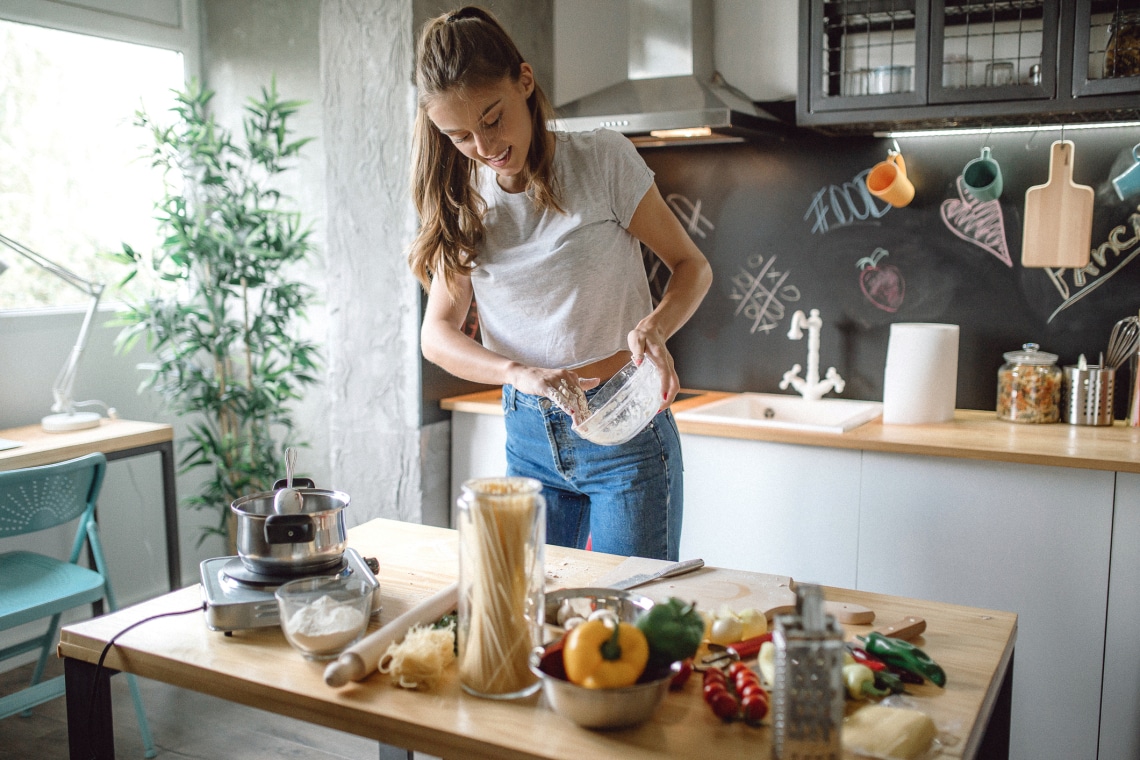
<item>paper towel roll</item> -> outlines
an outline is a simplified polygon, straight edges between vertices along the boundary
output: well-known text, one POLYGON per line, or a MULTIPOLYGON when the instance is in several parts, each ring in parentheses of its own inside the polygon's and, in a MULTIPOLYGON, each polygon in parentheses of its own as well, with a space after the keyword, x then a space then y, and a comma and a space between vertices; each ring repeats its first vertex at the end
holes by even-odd
POLYGON ((887 424, 917 424, 949 421, 953 419, 956 397, 959 332, 959 325, 928 323, 896 323, 891 325, 885 370, 882 423, 887 424))

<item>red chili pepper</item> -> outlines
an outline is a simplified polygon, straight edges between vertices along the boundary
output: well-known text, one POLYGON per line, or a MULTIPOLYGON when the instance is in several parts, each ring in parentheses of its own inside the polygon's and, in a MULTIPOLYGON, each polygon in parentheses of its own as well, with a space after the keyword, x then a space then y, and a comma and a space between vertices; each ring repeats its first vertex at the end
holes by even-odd
POLYGON ((670 690, 678 690, 682 689, 693 672, 692 659, 682 660, 678 670, 671 679, 669 687, 670 690))
POLYGON ((852 647, 849 650, 856 661, 866 666, 873 671, 881 671, 887 669, 887 664, 869 654, 864 650, 852 647))
POLYGON ((734 654, 742 660, 757 655, 763 643, 772 640, 772 633, 768 632, 759 636, 731 644, 726 647, 726 651, 734 654))

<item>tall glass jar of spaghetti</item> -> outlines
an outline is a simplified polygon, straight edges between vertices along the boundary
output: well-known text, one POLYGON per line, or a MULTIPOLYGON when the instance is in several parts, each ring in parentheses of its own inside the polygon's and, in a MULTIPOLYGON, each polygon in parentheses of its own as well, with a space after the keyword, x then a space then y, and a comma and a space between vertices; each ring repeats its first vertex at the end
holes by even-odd
POLYGON ((545 504, 539 481, 529 478, 505 477, 467 480, 463 485, 457 512, 459 543, 458 641, 458 670, 462 689, 476 696, 501 699, 519 698, 533 693, 541 685, 528 667, 529 652, 541 643, 544 615, 544 582, 545 504))
POLYGON ((1059 421, 1062 384, 1062 370, 1055 364, 1059 356, 1041 350, 1037 343, 1025 343, 1021 350, 1003 354, 1006 363, 998 370, 997 405, 997 416, 1001 419, 1017 423, 1053 423, 1059 421))

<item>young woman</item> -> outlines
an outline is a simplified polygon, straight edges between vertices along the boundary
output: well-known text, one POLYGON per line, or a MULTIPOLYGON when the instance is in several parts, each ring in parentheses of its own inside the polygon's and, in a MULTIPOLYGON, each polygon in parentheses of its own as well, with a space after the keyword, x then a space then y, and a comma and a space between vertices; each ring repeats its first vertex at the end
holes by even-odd
POLYGON ((669 559, 678 558, 682 508, 682 467, 679 437, 669 407, 680 386, 666 342, 695 311, 712 281, 709 266, 660 195, 647 166, 626 137, 611 131, 560 133, 548 129, 553 111, 511 38, 487 10, 467 6, 427 22, 417 46, 418 109, 413 164, 413 194, 422 225, 408 257, 413 271, 429 293, 420 340, 425 357, 456 376, 487 384, 502 384, 507 437, 508 474, 538 478, 547 503, 547 536, 549 543, 583 548, 592 533, 595 551, 669 559), (625 445, 600 447, 572 433, 579 387, 587 396, 631 360, 651 360, 661 371, 661 410, 647 428, 625 445), (652 307, 639 241, 654 251, 672 272, 667 290, 656 308, 652 307), (482 346, 462 332, 473 296, 478 309, 482 346))

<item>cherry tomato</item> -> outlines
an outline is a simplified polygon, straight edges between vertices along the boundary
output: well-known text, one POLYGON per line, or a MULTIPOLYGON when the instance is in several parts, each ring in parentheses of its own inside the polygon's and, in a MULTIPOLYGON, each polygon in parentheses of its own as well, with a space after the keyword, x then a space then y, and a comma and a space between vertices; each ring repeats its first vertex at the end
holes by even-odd
POLYGON ((741 701, 741 707, 744 720, 750 723, 758 723, 765 717, 768 711, 768 700, 757 694, 744 697, 741 701))
POLYGON ((723 720, 731 720, 736 717, 739 709, 739 704, 735 697, 734 697, 726 691, 719 691, 709 703, 715 715, 723 720))
POLYGON ((734 677, 743 672, 751 672, 750 668, 742 661, 733 661, 728 667, 728 675, 734 677))
POLYGON ((710 668, 704 671, 703 679, 706 683, 712 680, 716 680, 722 683, 726 683, 726 677, 724 672, 717 668, 710 668))
POLYGON ((670 682, 669 690, 681 690, 687 682, 693 671, 692 659, 683 660, 678 670, 673 676, 670 682))
POLYGON ((715 683, 705 683, 702 690, 704 700, 711 704, 715 695, 719 693, 728 693, 727 687, 723 684, 715 683))
POLYGON ((737 689, 737 694, 743 699, 759 693, 766 699, 767 697, 766 693, 763 688, 759 683, 749 683, 740 688, 737 689))

